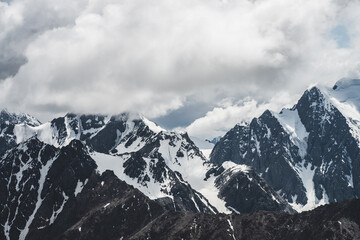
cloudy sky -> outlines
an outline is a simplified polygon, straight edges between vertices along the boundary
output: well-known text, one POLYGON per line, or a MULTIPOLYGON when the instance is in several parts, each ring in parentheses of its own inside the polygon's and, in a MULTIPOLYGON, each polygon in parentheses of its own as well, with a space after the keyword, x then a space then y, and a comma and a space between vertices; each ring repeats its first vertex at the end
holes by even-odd
POLYGON ((360 1, 356 0, 210 0, 152 1, 140 0, 11 0, 0 2, 0 107, 29 113, 45 121, 68 112, 87 113, 117 113, 125 111, 139 112, 167 128, 184 128, 192 135, 209 138, 221 135, 236 123, 259 115, 266 109, 278 111, 283 107, 291 106, 307 87, 317 83, 331 86, 341 77, 359 77, 360 67, 360 1))

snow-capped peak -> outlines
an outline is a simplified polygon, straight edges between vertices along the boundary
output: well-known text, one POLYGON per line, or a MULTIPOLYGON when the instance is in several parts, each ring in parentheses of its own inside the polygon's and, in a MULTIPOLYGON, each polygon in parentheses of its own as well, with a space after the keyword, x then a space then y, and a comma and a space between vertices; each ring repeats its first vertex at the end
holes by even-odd
POLYGON ((321 87, 320 90, 324 96, 327 102, 336 107, 347 120, 347 122, 351 130, 353 137, 357 140, 360 146, 360 94, 360 79, 355 79, 343 78, 336 82, 333 88, 321 87))
POLYGON ((236 125, 240 126, 245 127, 249 126, 249 123, 246 121, 242 120, 241 122, 236 124, 236 125))
POLYGON ((153 122, 141 114, 133 112, 127 112, 116 115, 111 116, 115 118, 115 119, 125 121, 130 122, 138 120, 143 121, 145 125, 147 125, 152 132, 158 133, 162 131, 166 131, 166 130, 157 125, 155 122, 153 122))
MULTIPOLYGON (((37 135, 41 141, 58 147, 67 145, 71 140, 76 139, 83 141, 91 141, 91 139, 97 139, 95 144, 103 146, 100 147, 105 149, 100 152, 108 151, 116 148, 122 142, 130 139, 134 140, 140 131, 146 135, 153 135, 166 130, 160 127, 140 114, 127 112, 116 115, 103 115, 95 114, 89 115, 68 113, 63 117, 58 118, 46 123, 39 125, 29 124, 26 122, 15 123, 14 134, 15 134, 17 143, 25 140, 32 136, 37 135), (110 137, 114 142, 112 143, 101 143, 101 139, 110 133, 110 137)), ((124 150, 126 152, 130 151, 127 144, 124 150)), ((137 141, 141 141, 139 137, 137 141)))
POLYGON ((10 112, 6 109, 2 109, 0 113, 0 123, 15 124, 25 123, 31 126, 38 126, 42 123, 41 122, 32 116, 28 115, 30 114, 20 113, 16 113, 10 112))
POLYGON ((351 114, 354 119, 360 120, 360 94, 359 96, 360 90, 360 79, 341 79, 334 85, 333 89, 328 89, 325 92, 335 104, 337 108, 340 107, 340 111, 343 109, 347 114, 351 114), (345 104, 348 106, 339 106, 345 104))
POLYGON ((145 117, 143 116, 141 116, 142 121, 149 127, 149 129, 156 133, 158 133, 162 131, 167 131, 156 124, 156 123, 151 121, 145 117))
POLYGON ((339 80, 335 83, 335 84, 333 88, 335 90, 339 90, 343 89, 356 87, 360 87, 360 79, 343 78, 339 80))

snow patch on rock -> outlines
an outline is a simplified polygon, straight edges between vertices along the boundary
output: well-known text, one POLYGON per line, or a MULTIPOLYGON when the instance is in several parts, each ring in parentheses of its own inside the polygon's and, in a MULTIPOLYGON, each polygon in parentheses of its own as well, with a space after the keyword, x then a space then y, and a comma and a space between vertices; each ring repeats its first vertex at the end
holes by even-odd
POLYGON ((299 151, 299 155, 303 158, 304 158, 307 152, 307 141, 309 133, 306 130, 300 119, 297 109, 284 109, 278 114, 274 113, 272 114, 276 117, 283 128, 290 136, 291 141, 298 147, 299 151))

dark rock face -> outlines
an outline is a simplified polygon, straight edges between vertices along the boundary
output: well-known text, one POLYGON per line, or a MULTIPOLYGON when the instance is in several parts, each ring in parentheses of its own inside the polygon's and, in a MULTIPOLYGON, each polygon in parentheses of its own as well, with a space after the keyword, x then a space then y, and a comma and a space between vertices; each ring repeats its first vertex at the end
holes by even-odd
POLYGON ((36 230, 30 234, 28 239, 111 239, 127 239, 133 234, 140 230, 150 222, 158 217, 164 210, 160 205, 144 196, 141 192, 128 185, 124 182, 120 180, 110 171, 106 171, 101 176, 93 173, 86 185, 76 198, 68 202, 61 213, 55 221, 50 227, 36 230))
POLYGON ((217 177, 215 181, 216 187, 220 188, 219 195, 225 201, 227 207, 237 213, 247 213, 261 210, 274 211, 282 211, 291 213, 295 212, 288 203, 271 188, 254 170, 249 168, 246 172, 240 171, 237 169, 228 169, 226 170, 221 166, 216 169, 212 169, 209 173, 214 172, 217 177))
POLYGON ((258 118, 253 119, 249 125, 237 125, 226 134, 216 145, 211 154, 211 161, 217 164, 228 161, 251 166, 265 179, 268 184, 290 203, 305 205, 311 202, 315 205, 321 202, 335 202, 360 197, 360 151, 358 142, 351 133, 352 129, 349 126, 349 121, 341 113, 322 92, 319 88, 315 87, 306 91, 296 105, 291 109, 284 109, 279 115, 266 111, 258 118), (295 121, 295 127, 304 128, 305 138, 300 138, 293 132, 285 128, 282 121, 295 121))
POLYGON ((300 179, 294 171, 292 166, 303 161, 298 153, 298 147, 293 144, 288 135, 271 112, 267 111, 257 119, 253 119, 249 125, 237 125, 226 134, 215 146, 211 154, 211 161, 218 164, 229 160, 239 164, 245 164, 253 167, 266 181, 269 185, 277 191, 281 190, 282 196, 287 200, 292 201, 292 196, 297 195, 297 202, 305 204, 307 200, 304 187, 300 179))
POLYGON ((5 227, 0 229, 0 236, 6 236, 7 239, 24 239, 26 235, 36 229, 45 227, 52 224, 62 210, 67 201, 75 197, 77 189, 83 185, 96 168, 95 162, 86 154, 86 150, 81 142, 74 140, 67 146, 61 149, 45 144, 34 137, 20 144, 5 154, 0 162, 0 203, 1 207, 0 216, 1 225, 5 227))
POLYGON ((14 127, 14 125, 12 124, 2 123, 0 126, 0 154, 1 154, 15 146, 16 146, 16 139, 13 133, 14 127))
MULTIPOLYGON (((175 145, 179 139, 174 136, 168 135, 164 133, 161 133, 152 137, 143 148, 136 152, 124 154, 127 160, 123 163, 124 169, 124 173, 130 177, 137 180, 142 186, 148 186, 149 181, 154 181, 159 183, 159 185, 163 186, 162 191, 166 194, 172 196, 172 199, 167 197, 159 199, 158 202, 162 204, 168 209, 179 211, 188 211, 210 213, 216 213, 218 212, 215 207, 211 205, 207 199, 200 193, 193 189, 189 183, 185 181, 180 173, 171 169, 167 164, 165 159, 159 151, 160 141, 165 139, 170 140, 170 145, 175 145), (151 159, 148 163, 144 158, 151 159)), ((182 157, 186 154, 188 155, 186 151, 194 147, 192 142, 185 141, 189 144, 183 146, 184 148, 178 150, 176 155, 182 155, 177 157, 182 157)), ((196 147, 195 154, 200 154, 199 150, 196 147)), ((180 165, 182 161, 178 161, 175 157, 174 161, 175 161, 180 165)))
POLYGON ((54 129, 53 137, 54 137, 58 145, 60 145, 64 144, 66 138, 68 133, 67 132, 67 131, 65 123, 65 119, 64 117, 60 117, 60 118, 53 119, 51 122, 51 128, 54 129))
POLYGON ((325 191, 330 202, 339 201, 346 199, 357 198, 360 194, 360 170, 359 166, 360 160, 360 150, 358 144, 351 134, 351 131, 345 117, 340 112, 337 108, 327 102, 327 100, 318 88, 313 88, 304 94, 297 104, 299 115, 306 129, 309 133, 308 142, 308 161, 318 168, 316 168, 314 177, 315 191, 316 196, 320 199, 325 191))

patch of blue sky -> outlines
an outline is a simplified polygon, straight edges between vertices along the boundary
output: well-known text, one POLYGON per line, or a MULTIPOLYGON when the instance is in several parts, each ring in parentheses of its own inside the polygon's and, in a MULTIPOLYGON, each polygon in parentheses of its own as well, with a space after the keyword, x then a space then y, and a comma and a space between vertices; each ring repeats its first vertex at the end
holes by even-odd
POLYGON ((332 29, 330 33, 330 37, 336 41, 338 48, 349 48, 351 40, 349 35, 348 30, 345 25, 338 25, 332 29))

